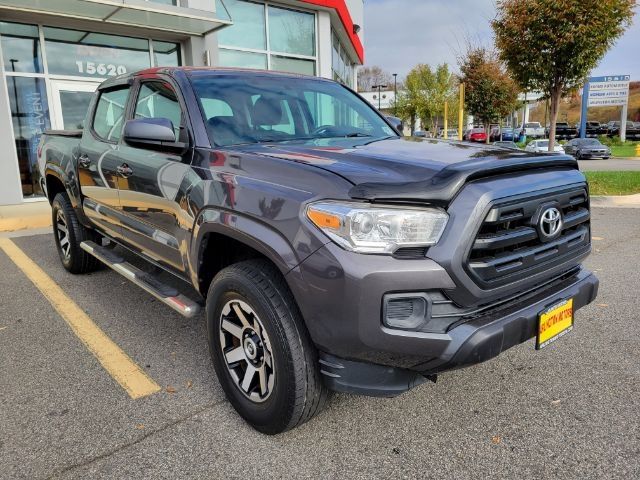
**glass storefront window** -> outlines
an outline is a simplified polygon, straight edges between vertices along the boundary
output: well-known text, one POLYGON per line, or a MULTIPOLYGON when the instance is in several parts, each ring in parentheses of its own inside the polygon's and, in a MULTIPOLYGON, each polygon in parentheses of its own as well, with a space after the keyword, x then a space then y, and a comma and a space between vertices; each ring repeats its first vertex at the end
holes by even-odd
POLYGON ((32 73, 42 73, 43 69, 42 62, 41 51, 37 26, 3 22, 0 22, 0 27, 1 45, 4 61, 4 71, 9 72, 32 73))
MULTIPOLYGON (((254 3, 242 0, 225 0, 225 4, 233 20, 233 25, 222 29, 218 34, 218 38, 220 45, 235 47, 264 50, 267 48, 266 43, 266 32, 265 9, 264 4, 254 3)), ((225 11, 220 0, 216 0, 216 11, 225 11)))
MULTIPOLYGON (((218 65, 230 67, 265 69, 312 75, 316 75, 316 39, 315 14, 273 6, 269 4, 243 0, 223 0, 235 24, 220 31, 218 35, 220 47, 218 65)), ((220 0, 216 0, 219 12, 225 10, 220 0)))
POLYGON ((181 65, 180 44, 156 41, 153 41, 154 66, 177 66, 181 65))
POLYGON ((44 27, 45 45, 47 56, 49 74, 56 74, 103 78, 122 74, 150 67, 149 43, 147 39, 142 39, 63 29, 44 27))
POLYGON ((269 31, 270 47, 272 51, 310 56, 315 56, 315 14, 308 13, 270 6, 269 9, 269 31))
POLYGON ((275 56, 271 56, 271 66, 272 70, 309 75, 315 75, 315 61, 311 60, 300 59, 280 56, 275 56))
POLYGON ((332 61, 333 79, 351 87, 353 83, 353 71, 354 65, 333 29, 332 31, 332 61))
POLYGON ((267 58, 266 54, 223 49, 219 49, 219 62, 222 66, 244 68, 263 69, 267 69, 267 58))
POLYGON ((14 136, 16 145, 23 195, 26 197, 43 194, 39 182, 40 177, 37 164, 37 150, 40 138, 44 130, 49 129, 50 125, 49 109, 44 78, 33 77, 20 77, 6 76, 12 119, 14 136))

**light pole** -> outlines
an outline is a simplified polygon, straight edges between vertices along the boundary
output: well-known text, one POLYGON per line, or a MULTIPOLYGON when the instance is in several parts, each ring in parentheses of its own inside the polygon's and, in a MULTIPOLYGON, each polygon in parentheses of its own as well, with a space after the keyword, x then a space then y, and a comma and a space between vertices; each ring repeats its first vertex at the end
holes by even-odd
POLYGON ((377 89, 378 93, 378 110, 382 109, 381 108, 381 89, 386 88, 387 88, 387 85, 376 85, 372 86, 373 89, 377 89))
POLYGON ((394 116, 398 117, 397 116, 397 78, 398 74, 396 73, 393 74, 394 80, 394 116))

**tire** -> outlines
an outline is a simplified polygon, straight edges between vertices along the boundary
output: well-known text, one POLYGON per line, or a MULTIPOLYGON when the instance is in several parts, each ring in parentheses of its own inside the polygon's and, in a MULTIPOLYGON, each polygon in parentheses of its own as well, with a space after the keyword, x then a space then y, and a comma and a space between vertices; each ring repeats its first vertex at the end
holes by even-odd
POLYGON ((607 160, 611 157, 608 156, 606 156, 602 158, 604 159, 602 160, 607 160))
POLYGON ((94 271, 101 267, 101 263, 95 258, 80 248, 80 243, 87 240, 95 241, 98 237, 97 233, 81 225, 66 193, 58 193, 55 197, 52 203, 52 214, 53 230, 56 247, 61 261, 65 269, 71 273, 76 274, 82 274, 94 271))
POLYGON ((328 398, 328 392, 321 379, 317 351, 312 343, 294 299, 279 271, 267 260, 249 260, 232 265, 219 272, 213 280, 207 296, 207 324, 209 349, 218 378, 227 397, 235 409, 249 424, 262 433, 273 435, 289 430, 307 421, 322 410, 328 398))

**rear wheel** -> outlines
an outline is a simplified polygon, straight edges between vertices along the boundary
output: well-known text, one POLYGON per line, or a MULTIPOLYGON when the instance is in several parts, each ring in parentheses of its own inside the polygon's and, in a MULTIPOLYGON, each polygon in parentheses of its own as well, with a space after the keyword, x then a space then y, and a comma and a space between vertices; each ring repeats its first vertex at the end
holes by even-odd
POLYGON ((266 260, 249 260, 223 269, 214 279, 209 290, 207 300, 208 342, 216 373, 227 397, 238 413, 258 431, 268 434, 281 433, 305 422, 321 411, 327 400, 327 391, 320 377, 317 352, 309 337, 294 299, 279 271, 266 260))
POLYGON ((66 270, 75 274, 81 274, 90 272, 98 269, 101 265, 97 259, 80 248, 80 243, 86 240, 90 240, 94 241, 99 237, 96 233, 80 224, 75 212, 66 193, 58 193, 55 197, 52 203, 52 219, 55 244, 61 261, 66 270))

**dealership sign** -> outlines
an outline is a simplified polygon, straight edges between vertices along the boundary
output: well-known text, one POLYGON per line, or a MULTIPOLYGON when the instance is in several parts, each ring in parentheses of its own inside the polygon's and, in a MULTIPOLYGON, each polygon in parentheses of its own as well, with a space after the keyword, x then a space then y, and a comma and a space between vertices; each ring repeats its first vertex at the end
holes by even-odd
POLYGON ((621 106, 627 105, 629 93, 630 75, 613 75, 609 76, 593 77, 589 79, 588 90, 588 107, 621 106))

